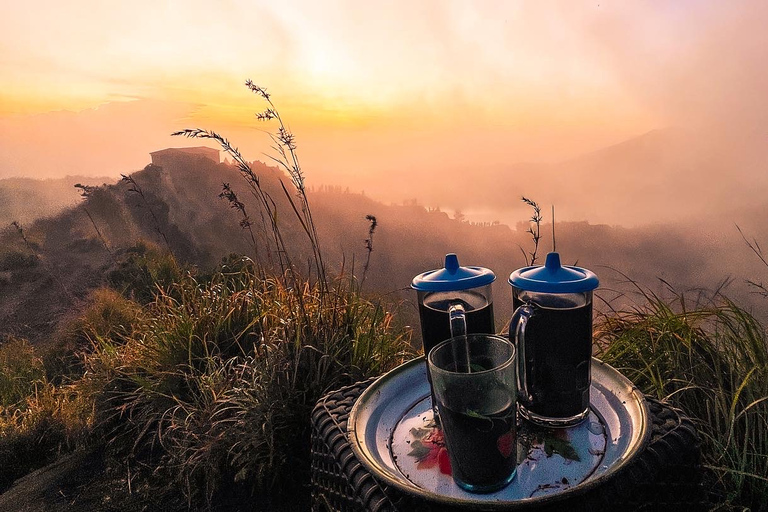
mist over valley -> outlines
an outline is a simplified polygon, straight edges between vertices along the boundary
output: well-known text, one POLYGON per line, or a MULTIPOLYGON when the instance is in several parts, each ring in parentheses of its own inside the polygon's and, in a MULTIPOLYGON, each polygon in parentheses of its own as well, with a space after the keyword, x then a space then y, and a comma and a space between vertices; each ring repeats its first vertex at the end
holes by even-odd
MULTIPOLYGON (((10 223, 22 210, 4 211, 0 264, 0 323, 3 335, 15 335, 42 342, 57 328, 58 322, 86 302, 89 292, 106 284, 139 240, 173 253, 178 260, 209 270, 233 252, 269 262, 275 257, 265 252, 267 231, 258 206, 235 165, 179 154, 159 166, 150 164, 129 176, 135 181, 90 186, 88 196, 77 201, 72 178, 60 182, 0 180, 0 191, 8 195, 15 191, 30 204, 48 204, 52 189, 63 201, 56 216, 40 211, 36 222, 30 217, 20 223, 22 231, 10 223), (229 184, 250 216, 257 246, 241 226, 238 212, 220 197, 223 182, 229 184)), ((441 266, 445 253, 456 252, 462 264, 490 267, 497 275, 494 292, 497 329, 501 330, 511 314, 511 296, 506 279, 511 271, 525 265, 534 247, 529 231, 531 210, 514 192, 515 184, 510 184, 506 202, 515 206, 516 223, 473 222, 454 212, 424 206, 418 199, 390 205, 339 186, 310 186, 309 195, 327 264, 333 273, 362 277, 366 261, 365 291, 393 303, 402 302, 397 316, 405 325, 418 325, 414 293, 409 288, 413 275, 441 266), (377 223, 370 255, 364 246, 370 225, 367 215, 374 215, 377 223)), ((760 221, 768 214, 768 202, 755 206, 735 205, 727 215, 698 220, 668 218, 666 222, 629 227, 559 219, 558 214, 573 203, 556 204, 556 246, 566 264, 577 264, 594 270, 601 279, 597 309, 603 311, 643 301, 638 292, 643 289, 668 299, 676 292, 688 292, 689 300, 704 300, 718 289, 762 315, 764 300, 746 280, 761 282, 768 271, 743 240, 735 224, 752 240, 768 241, 768 227, 760 221)), ((255 161, 252 166, 275 201, 289 245, 302 254, 296 263, 310 256, 308 244, 278 183, 290 178, 278 169, 255 161)), ((551 212, 544 202, 537 263, 552 249, 551 212)), ((629 194, 623 200, 628 205, 635 204, 629 194)))

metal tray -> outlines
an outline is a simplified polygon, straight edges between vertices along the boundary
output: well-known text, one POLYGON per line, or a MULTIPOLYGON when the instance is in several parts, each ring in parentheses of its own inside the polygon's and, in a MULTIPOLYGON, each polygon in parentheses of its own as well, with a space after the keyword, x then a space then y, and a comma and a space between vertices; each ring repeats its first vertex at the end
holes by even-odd
POLYGON ((606 481, 646 445, 650 437, 649 414, 643 394, 627 379, 612 367, 596 359, 592 359, 591 411, 588 419, 575 427, 556 429, 537 427, 521 419, 517 439, 518 466, 516 476, 508 486, 497 492, 486 494, 471 494, 459 488, 448 474, 441 473, 436 454, 441 442, 432 418, 430 393, 424 358, 420 357, 404 364, 381 377, 363 392, 351 410, 348 422, 349 441, 356 456, 375 477, 403 491, 434 501, 454 505, 481 506, 485 509, 525 507, 532 504, 562 499, 585 491, 606 481))

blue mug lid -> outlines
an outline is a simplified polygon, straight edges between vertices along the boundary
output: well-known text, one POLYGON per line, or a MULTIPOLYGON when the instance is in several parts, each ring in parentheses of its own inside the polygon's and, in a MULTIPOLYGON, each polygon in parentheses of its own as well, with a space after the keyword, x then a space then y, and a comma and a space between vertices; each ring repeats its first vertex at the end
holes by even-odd
POLYGON ((464 267, 459 265, 457 254, 450 253, 445 256, 444 268, 427 271, 414 277, 411 285, 413 289, 421 291, 445 291, 464 290, 491 284, 496 278, 495 274, 489 269, 483 267, 471 266, 464 267))
POLYGON ((511 273, 508 281, 511 285, 519 289, 528 291, 550 293, 571 293, 591 291, 598 287, 599 281, 596 275, 589 270, 578 267, 561 265, 559 253, 553 251, 547 255, 545 265, 524 267, 511 273))

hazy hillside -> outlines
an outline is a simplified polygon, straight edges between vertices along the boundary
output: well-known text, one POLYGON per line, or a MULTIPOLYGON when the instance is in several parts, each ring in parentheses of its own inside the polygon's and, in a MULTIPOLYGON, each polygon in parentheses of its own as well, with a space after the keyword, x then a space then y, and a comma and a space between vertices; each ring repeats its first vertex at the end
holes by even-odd
MULTIPOLYGON (((39 341, 56 328, 56 321, 83 302, 90 290, 103 283, 108 272, 123 258, 126 249, 140 238, 171 249, 178 259, 209 268, 232 251, 269 261, 264 249, 267 237, 256 202, 235 167, 192 158, 165 168, 150 166, 133 174, 135 185, 123 182, 94 189, 88 199, 58 215, 25 227, 26 242, 12 225, 0 231, 0 334, 14 333, 39 341), (223 183, 230 183, 249 214, 258 247, 255 251, 248 233, 240 227, 241 215, 219 196, 223 183)), ((521 249, 533 250, 525 221, 530 212, 522 208, 518 226, 463 223, 442 212, 415 205, 385 205, 362 195, 322 187, 309 194, 328 266, 338 272, 341 266, 361 277, 367 254, 364 244, 370 226, 365 215, 376 215, 377 223, 365 289, 397 299, 413 300, 409 285, 414 274, 439 266, 446 252, 457 252, 462 263, 492 268, 498 276, 494 289, 498 329, 511 314, 507 277, 511 271, 525 264, 521 249)), ((557 247, 565 261, 594 269, 601 278, 601 296, 606 300, 625 300, 634 287, 626 283, 622 273, 660 294, 666 293, 660 278, 678 288, 714 288, 730 277, 729 292, 749 304, 764 300, 750 295, 744 279, 760 280, 768 272, 745 246, 729 218, 721 225, 670 224, 639 228, 626 228, 568 222, 557 222, 557 247)), ((277 180, 285 175, 256 161, 253 166, 277 207, 288 245, 295 248, 294 264, 306 269, 306 243, 277 180)), ((768 240, 768 230, 759 222, 768 211, 768 206, 751 210, 746 218, 755 220, 743 226, 746 232, 760 240, 768 240)), ((551 247, 551 224, 542 225, 541 258, 551 247)), ((400 316, 406 323, 415 323, 416 313, 412 303, 404 305, 400 316)), ((520 203, 518 196, 509 195, 509 203, 520 203)))
POLYGON ((739 137, 722 134, 714 140, 712 135, 677 129, 659 129, 573 159, 551 164, 518 162, 512 147, 506 163, 458 169, 449 162, 439 169, 393 169, 391 173, 381 177, 371 186, 377 196, 402 200, 415 198, 427 206, 441 205, 452 213, 457 209, 471 218, 513 224, 527 216, 524 205, 517 199, 522 195, 534 198, 548 209, 553 204, 557 207, 559 219, 588 220, 594 223, 628 226, 685 221, 709 222, 740 209, 759 206, 765 202, 764 192, 768 187, 768 175, 763 170, 766 154, 765 146, 757 134, 739 137))
POLYGON ((68 176, 58 179, 37 180, 28 178, 12 178, 0 179, 0 225, 6 225, 13 221, 26 224, 44 216, 51 216, 57 214, 65 208, 73 206, 80 200, 80 191, 74 188, 75 184, 80 183, 86 185, 97 185, 115 181, 109 178, 77 176, 68 176))

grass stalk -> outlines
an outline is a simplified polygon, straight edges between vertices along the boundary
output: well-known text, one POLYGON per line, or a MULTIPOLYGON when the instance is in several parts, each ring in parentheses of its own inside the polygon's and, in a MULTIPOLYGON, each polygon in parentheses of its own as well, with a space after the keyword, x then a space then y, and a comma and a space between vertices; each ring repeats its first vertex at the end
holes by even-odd
POLYGON ((676 403, 697 422, 703 439, 703 455, 712 485, 714 500, 735 507, 750 507, 758 511, 768 500, 768 444, 768 350, 765 329, 753 316, 723 295, 718 295, 704 302, 698 301, 689 304, 683 294, 677 294, 670 300, 663 300, 651 292, 642 290, 642 305, 600 316, 596 326, 597 356, 616 367, 648 394, 676 403))

